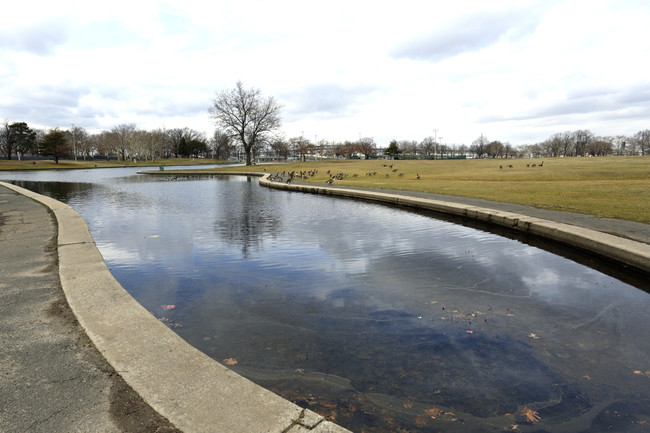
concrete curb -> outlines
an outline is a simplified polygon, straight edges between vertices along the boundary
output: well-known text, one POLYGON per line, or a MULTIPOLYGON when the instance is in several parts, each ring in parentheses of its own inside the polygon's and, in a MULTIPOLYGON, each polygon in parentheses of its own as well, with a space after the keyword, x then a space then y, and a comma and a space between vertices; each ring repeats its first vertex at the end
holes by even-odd
POLYGON ((372 191, 311 185, 276 182, 269 180, 270 174, 263 174, 259 181, 261 185, 284 190, 353 198, 418 208, 490 223, 517 231, 532 234, 564 244, 579 248, 607 259, 612 260, 645 272, 650 272, 650 247, 646 244, 593 230, 576 226, 509 212, 445 201, 372 191))
POLYGON ((103 356, 143 400, 180 430, 187 432, 217 432, 240 433, 258 432, 297 433, 305 432, 326 433, 343 433, 349 431, 326 420, 319 415, 294 404, 240 376, 188 344, 146 310, 114 279, 97 248, 85 222, 74 209, 63 203, 8 183, 0 182, 3 186, 40 202, 52 210, 59 226, 58 244, 59 270, 63 290, 71 308, 83 328, 103 356))

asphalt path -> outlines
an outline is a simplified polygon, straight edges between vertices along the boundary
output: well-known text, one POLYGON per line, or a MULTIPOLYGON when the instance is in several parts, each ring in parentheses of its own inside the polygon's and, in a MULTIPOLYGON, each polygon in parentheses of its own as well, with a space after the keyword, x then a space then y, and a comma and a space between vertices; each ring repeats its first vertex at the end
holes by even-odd
POLYGON ((76 320, 61 289, 58 271, 56 238, 57 225, 51 212, 43 205, 0 185, 0 333, 2 344, 0 351, 0 432, 178 432, 173 426, 149 407, 122 379, 95 348, 76 320))

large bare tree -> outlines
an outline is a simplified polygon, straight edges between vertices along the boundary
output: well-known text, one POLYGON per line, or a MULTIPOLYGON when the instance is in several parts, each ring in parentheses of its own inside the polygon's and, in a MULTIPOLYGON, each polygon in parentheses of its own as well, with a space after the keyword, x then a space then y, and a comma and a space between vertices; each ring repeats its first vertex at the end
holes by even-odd
POLYGON ((209 110, 211 116, 219 127, 232 137, 240 142, 246 155, 246 165, 252 165, 252 151, 265 142, 269 140, 271 134, 280 127, 280 106, 273 97, 264 98, 260 90, 255 88, 245 89, 241 81, 238 81, 234 89, 226 90, 217 93, 209 110))

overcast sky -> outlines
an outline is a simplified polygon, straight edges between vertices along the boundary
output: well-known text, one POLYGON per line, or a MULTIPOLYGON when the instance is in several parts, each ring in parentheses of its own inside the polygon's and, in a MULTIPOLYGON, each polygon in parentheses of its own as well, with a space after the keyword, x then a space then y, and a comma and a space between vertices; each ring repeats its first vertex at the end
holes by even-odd
POLYGON ((239 80, 282 103, 282 130, 288 138, 304 134, 309 139, 337 141, 373 137, 380 146, 393 139, 421 140, 436 133, 444 144, 469 144, 481 134, 517 145, 541 141, 558 132, 587 128, 597 135, 631 134, 650 127, 650 4, 649 0, 503 1, 358 1, 256 0, 87 1, 20 1, 3 4, 0 32, 0 120, 24 121, 33 127, 70 127, 71 123, 95 132, 132 122, 142 129, 189 127, 211 135, 215 128, 207 110, 217 91, 233 88, 239 80))

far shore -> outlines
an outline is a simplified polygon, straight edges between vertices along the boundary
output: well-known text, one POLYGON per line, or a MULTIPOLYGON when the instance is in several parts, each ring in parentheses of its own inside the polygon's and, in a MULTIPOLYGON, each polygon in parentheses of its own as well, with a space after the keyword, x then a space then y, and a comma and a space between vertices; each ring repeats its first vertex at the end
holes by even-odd
MULTIPOLYGON (((204 174, 217 173, 285 173, 295 172, 295 180, 325 185, 331 176, 340 175, 331 182, 335 185, 414 191, 477 198, 501 202, 519 204, 544 209, 572 212, 591 215, 602 218, 613 218, 650 224, 650 156, 630 157, 515 159, 421 160, 338 160, 295 162, 280 164, 264 164, 249 166, 223 167, 207 170, 201 169, 204 174)), ((181 170, 174 174, 191 174, 194 170, 181 170)))

